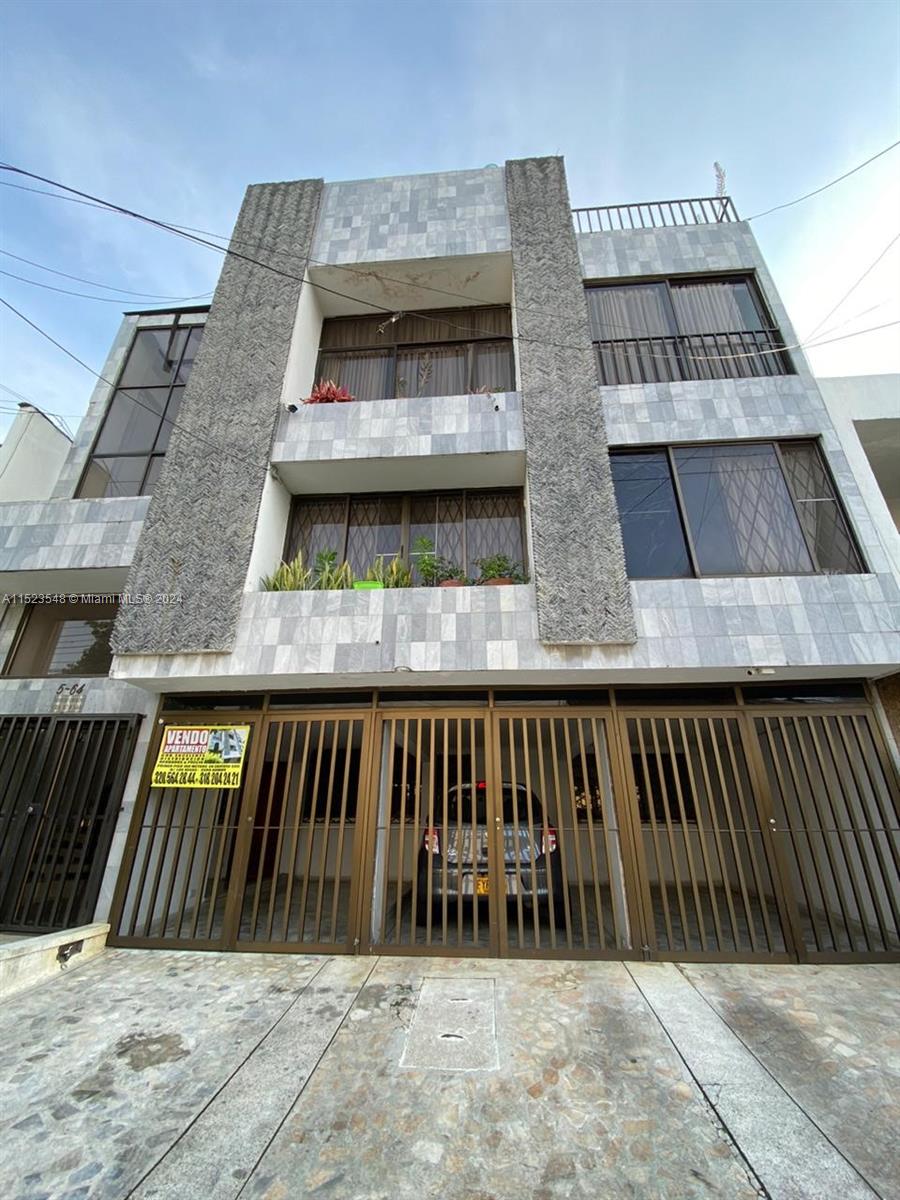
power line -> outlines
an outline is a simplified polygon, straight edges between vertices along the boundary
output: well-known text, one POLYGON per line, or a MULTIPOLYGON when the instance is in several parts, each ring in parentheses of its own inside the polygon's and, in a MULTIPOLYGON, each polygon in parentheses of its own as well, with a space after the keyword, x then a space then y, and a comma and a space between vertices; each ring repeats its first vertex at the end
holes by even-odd
MULTIPOLYGON (((5 276, 44 290, 49 290, 61 294, 107 303, 121 305, 126 302, 121 297, 102 297, 69 289, 62 288, 47 284, 0 269, 0 276, 5 276)), ((173 297, 167 298, 169 302, 176 302, 180 303, 189 300, 208 298, 213 293, 208 293, 204 296, 184 297, 173 297)))
POLYGON ((203 299, 213 293, 209 292, 195 296, 177 297, 169 295, 162 295, 124 289, 67 273, 15 254, 5 250, 0 249, 0 254, 39 269, 62 277, 106 290, 143 299, 156 299, 164 301, 180 301, 203 299))
POLYGON ((824 191, 854 174, 893 149, 900 145, 900 138, 877 153, 847 172, 816 189, 791 201, 780 204, 749 217, 745 220, 751 221, 776 211, 791 207, 824 191))
MULTIPOLYGON (((229 248, 220 246, 197 235, 184 232, 165 222, 73 188, 59 182, 5 163, 0 163, 0 169, 14 172, 75 194, 121 214, 165 230, 196 244, 205 246, 229 257, 234 257, 283 277, 312 286, 331 295, 378 310, 397 319, 398 311, 372 301, 360 299, 229 248)), ((732 361, 743 358, 753 358, 805 348, 803 343, 798 342, 791 345, 720 355, 701 355, 683 354, 689 361, 698 362, 732 361)), ((443 318, 430 317, 423 313, 417 313, 419 318, 465 333, 479 333, 488 337, 496 337, 496 332, 457 325, 443 318)), ((545 339, 513 335, 511 340, 547 346, 556 349, 584 351, 585 345, 552 342, 545 339)), ((656 355, 651 352, 647 356, 669 362, 668 355, 656 355)), ((886 325, 857 332, 862 333, 888 327, 886 325)), ((379 278, 378 272, 370 272, 374 277, 379 278)))
POLYGON ((843 304, 900 239, 900 233, 898 233, 879 254, 876 258, 826 315, 807 336, 807 340, 812 339, 819 330, 843 304))

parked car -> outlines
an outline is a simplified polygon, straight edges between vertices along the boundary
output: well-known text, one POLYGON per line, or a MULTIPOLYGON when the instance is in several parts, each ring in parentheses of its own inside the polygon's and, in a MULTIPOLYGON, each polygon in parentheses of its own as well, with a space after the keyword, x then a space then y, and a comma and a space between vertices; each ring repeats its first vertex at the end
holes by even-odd
MULTIPOLYGON (((447 794, 445 822, 443 811, 435 810, 434 819, 442 818, 438 826, 425 828, 418 855, 417 892, 417 923, 426 924, 429 905, 441 904, 445 896, 449 902, 473 903, 489 897, 491 882, 489 860, 491 830, 487 815, 487 785, 484 780, 474 783, 474 819, 473 814, 473 785, 469 783, 452 787, 447 794)), ((530 798, 530 825, 528 791, 522 784, 502 783, 502 829, 504 853, 503 890, 508 901, 521 897, 526 904, 539 904, 548 908, 552 891, 555 923, 564 924, 563 882, 556 829, 545 825, 541 802, 532 791, 530 798)))

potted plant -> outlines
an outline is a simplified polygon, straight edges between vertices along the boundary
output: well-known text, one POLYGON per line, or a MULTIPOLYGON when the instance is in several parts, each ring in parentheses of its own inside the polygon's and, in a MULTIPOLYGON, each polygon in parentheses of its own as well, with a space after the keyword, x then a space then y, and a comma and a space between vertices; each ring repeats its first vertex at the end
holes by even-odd
POLYGON ((302 402, 308 404, 339 403, 355 401, 355 397, 346 389, 338 385, 333 379, 322 379, 314 386, 309 397, 302 402))
POLYGON ((320 551, 316 556, 312 587, 321 590, 345 590, 353 587, 353 575, 349 564, 345 561, 340 564, 337 563, 337 552, 332 549, 320 551))
POLYGON ((314 586, 312 569, 304 564, 302 550, 289 562, 282 561, 273 574, 269 576, 262 577, 260 581, 261 591, 283 591, 306 590, 314 586))
POLYGON ((480 570, 480 577, 477 581, 478 584, 496 586, 526 583, 528 581, 521 564, 513 561, 507 556, 500 554, 475 560, 480 570))
POLYGON ((422 583, 426 586, 453 587, 467 586, 469 582, 460 568, 448 558, 435 554, 434 542, 426 536, 421 536, 414 542, 413 551, 416 567, 422 583))

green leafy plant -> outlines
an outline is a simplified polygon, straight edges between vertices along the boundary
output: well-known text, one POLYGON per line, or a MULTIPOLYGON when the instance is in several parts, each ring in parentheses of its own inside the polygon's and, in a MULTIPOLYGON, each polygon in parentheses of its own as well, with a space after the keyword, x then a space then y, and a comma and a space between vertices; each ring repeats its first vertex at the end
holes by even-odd
POLYGON ((480 571, 480 578, 478 582, 485 582, 490 580, 507 579, 514 583, 524 583, 528 581, 521 563, 516 562, 504 555, 500 554, 477 559, 476 563, 480 571))
POLYGON ((261 589, 265 591, 286 591, 307 590, 315 586, 313 580, 313 570, 303 562, 303 555, 301 550, 290 562, 281 562, 278 567, 271 575, 262 577, 260 581, 261 589))
POLYGON ((455 580, 467 582, 464 572, 457 565, 444 556, 436 555, 433 541, 425 536, 421 536, 413 543, 413 557, 418 574, 424 586, 437 586, 444 582, 455 580))
POLYGON ((398 557, 393 558, 386 564, 383 556, 379 556, 368 570, 366 579, 382 583, 385 588, 407 588, 412 586, 412 573, 408 564, 402 559, 398 557))
POLYGON ((337 563, 337 552, 332 549, 319 551, 316 555, 312 586, 319 590, 344 590, 352 588, 353 580, 352 570, 347 562, 337 563))

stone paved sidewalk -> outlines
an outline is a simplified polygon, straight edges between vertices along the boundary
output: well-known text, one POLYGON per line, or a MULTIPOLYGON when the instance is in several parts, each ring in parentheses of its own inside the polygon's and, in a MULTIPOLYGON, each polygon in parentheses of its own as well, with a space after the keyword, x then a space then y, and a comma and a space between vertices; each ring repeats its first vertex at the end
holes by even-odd
POLYGON ((175 1200, 300 1200, 317 1196, 346 1200, 473 1200, 606 1198, 823 1200, 900 1196, 896 1132, 900 1115, 900 991, 897 968, 886 966, 817 967, 647 964, 209 954, 112 950, 93 962, 0 1008, 0 1195, 4 1200, 160 1198, 175 1200))

